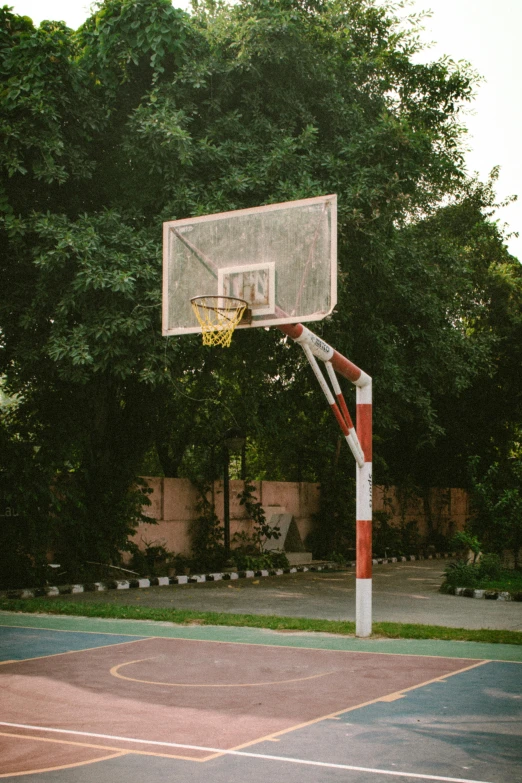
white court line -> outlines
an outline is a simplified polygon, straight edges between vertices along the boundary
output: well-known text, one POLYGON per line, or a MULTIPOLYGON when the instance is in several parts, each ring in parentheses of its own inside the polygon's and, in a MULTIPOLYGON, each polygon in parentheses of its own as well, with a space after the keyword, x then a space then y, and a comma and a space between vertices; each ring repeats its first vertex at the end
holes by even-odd
POLYGON ((0 722, 0 726, 23 729, 67 734, 116 741, 166 747, 236 756, 289 763, 350 771, 356 771, 421 780, 438 781, 445 783, 488 783, 488 781, 481 781, 469 779, 439 776, 410 772, 395 771, 316 761, 242 751, 223 749, 201 746, 140 739, 54 728, 4 722, 0 722))

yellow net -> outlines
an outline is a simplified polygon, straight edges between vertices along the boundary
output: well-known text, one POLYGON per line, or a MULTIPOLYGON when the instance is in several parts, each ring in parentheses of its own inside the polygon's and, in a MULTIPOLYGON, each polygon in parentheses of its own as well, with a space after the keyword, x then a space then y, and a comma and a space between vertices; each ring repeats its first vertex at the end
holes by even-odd
POLYGON ((218 345, 229 348, 235 328, 241 321, 247 307, 247 302, 241 299, 225 296, 199 296, 191 299, 191 304, 202 331, 203 344, 210 346, 218 345))

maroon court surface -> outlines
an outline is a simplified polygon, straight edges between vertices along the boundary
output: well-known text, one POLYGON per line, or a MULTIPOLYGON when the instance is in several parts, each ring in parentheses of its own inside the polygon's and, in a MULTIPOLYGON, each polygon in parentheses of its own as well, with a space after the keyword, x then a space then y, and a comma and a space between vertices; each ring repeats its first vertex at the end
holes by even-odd
POLYGON ((219 751, 239 749, 278 738, 287 733, 373 703, 396 701, 408 691, 482 665, 482 661, 464 659, 268 646, 181 639, 148 638, 23 660, 4 662, 0 668, 2 695, 0 710, 0 776, 6 776, 67 768, 131 753, 203 762, 219 756, 219 751))

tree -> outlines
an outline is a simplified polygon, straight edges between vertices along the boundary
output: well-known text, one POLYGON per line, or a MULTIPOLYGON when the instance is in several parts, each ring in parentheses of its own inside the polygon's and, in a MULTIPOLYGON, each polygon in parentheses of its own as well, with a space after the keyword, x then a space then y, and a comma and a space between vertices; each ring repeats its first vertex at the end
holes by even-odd
MULTIPOLYGON (((444 402, 465 393, 491 366, 496 337, 486 325, 490 289, 501 277, 498 261, 494 274, 461 254, 473 232, 472 219, 482 220, 486 200, 466 201, 458 109, 472 97, 474 76, 470 68, 443 60, 427 65, 414 64, 415 30, 404 33, 391 8, 366 0, 246 0, 233 6, 201 2, 191 16, 173 8, 169 0, 104 0, 78 32, 49 21, 35 29, 29 20, 2 9, 0 37, 1 120, 6 142, 0 150, 4 297, 0 303, 0 369, 8 393, 19 395, 18 419, 32 423, 25 438, 44 449, 61 480, 60 497, 67 500, 58 516, 76 533, 77 550, 66 555, 73 560, 115 558, 138 515, 132 480, 153 443, 166 472, 177 473, 232 425, 248 430, 255 469, 284 477, 318 478, 327 453, 335 460, 337 432, 298 351, 292 350, 278 332, 238 334, 233 351, 213 354, 194 338, 164 340, 160 335, 161 220, 336 192, 339 198, 339 306, 336 314, 316 330, 376 377, 382 476, 398 476, 405 468, 397 447, 399 430, 410 466, 442 439, 444 402), (470 214, 461 237, 456 216, 470 214)), ((502 236, 490 231, 489 259, 499 252, 506 277, 516 277, 513 262, 501 253, 502 236)), ((515 328, 510 308, 503 329, 515 328)))
POLYGON ((58 529, 52 543, 68 541, 71 548, 66 559, 78 563, 84 558, 107 561, 123 548, 144 498, 132 489, 142 455, 151 438, 147 420, 147 378, 163 366, 164 346, 151 328, 150 307, 156 310, 160 292, 153 289, 157 279, 157 248, 143 232, 124 224, 119 214, 107 212, 73 221, 62 215, 40 214, 23 219, 6 219, 6 226, 17 261, 6 275, 14 292, 30 281, 33 289, 31 300, 20 303, 9 301, 12 317, 4 319, 3 333, 5 344, 2 353, 8 381, 19 393, 17 417, 34 423, 24 437, 43 447, 61 478, 55 488, 61 499, 58 529))
POLYGON ((395 263, 388 265, 381 290, 371 300, 375 317, 383 325, 381 333, 373 332, 378 342, 375 350, 388 354, 380 366, 390 378, 382 390, 387 399, 382 399, 377 387, 377 406, 392 434, 394 426, 400 438, 387 437, 381 452, 390 468, 391 484, 407 480, 418 486, 468 486, 467 459, 473 452, 504 460, 512 445, 514 428, 522 415, 521 398, 516 379, 518 374, 522 283, 522 266, 508 253, 500 228, 491 218, 495 203, 493 180, 487 185, 475 182, 466 183, 450 204, 440 207, 430 217, 404 228, 399 235, 395 263), (395 273, 400 263, 403 275, 395 273))
POLYGON ((513 455, 502 465, 496 462, 481 471, 480 458, 476 457, 470 460, 472 495, 475 512, 471 522, 471 529, 479 537, 487 551, 502 555, 506 550, 512 554, 515 568, 519 568, 522 545, 522 462, 519 456, 513 455))

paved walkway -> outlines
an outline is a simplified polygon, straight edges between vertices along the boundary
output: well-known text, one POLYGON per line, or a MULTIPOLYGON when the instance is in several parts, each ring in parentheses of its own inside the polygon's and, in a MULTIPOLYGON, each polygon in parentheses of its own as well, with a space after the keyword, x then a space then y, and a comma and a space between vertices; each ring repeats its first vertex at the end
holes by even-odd
MULTIPOLYGON (((86 593, 67 596, 67 600, 82 602, 104 602, 122 605, 133 605, 191 610, 274 615, 337 620, 355 620, 355 579, 354 570, 344 572, 311 572, 272 577, 151 588, 135 590, 114 590, 104 593, 86 593)), ((384 621, 438 625, 471 629, 485 628, 511 630, 522 630, 522 603, 480 600, 439 594, 438 590, 443 579, 443 571, 447 561, 434 560, 391 564, 375 566, 373 576, 373 618, 375 622, 384 621)))

